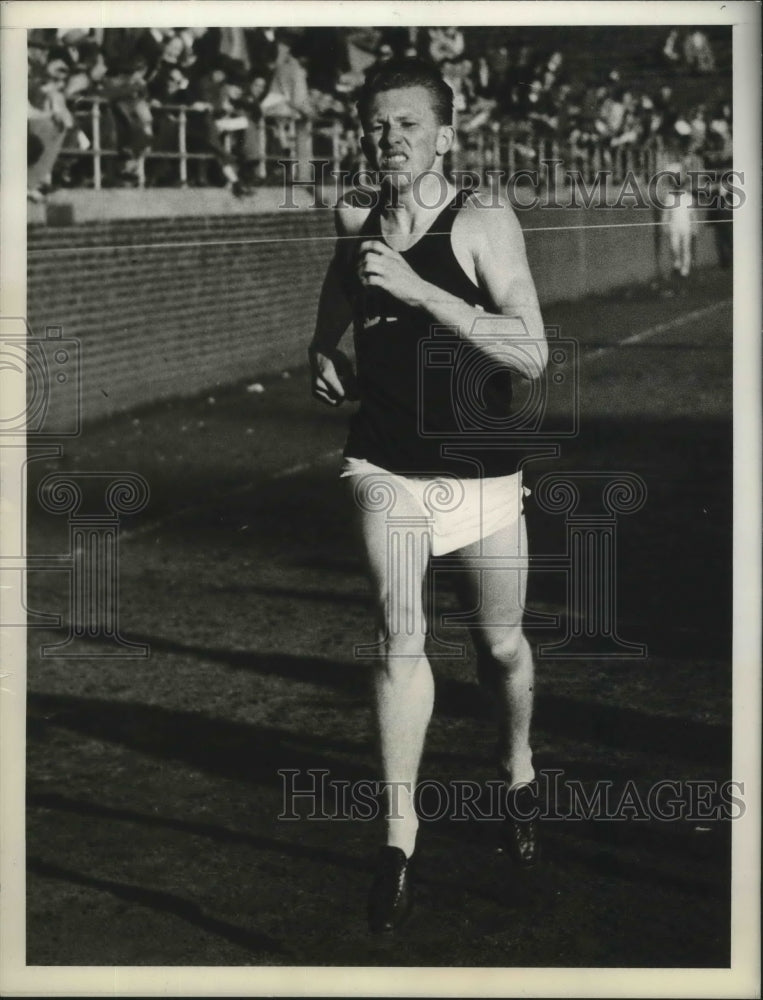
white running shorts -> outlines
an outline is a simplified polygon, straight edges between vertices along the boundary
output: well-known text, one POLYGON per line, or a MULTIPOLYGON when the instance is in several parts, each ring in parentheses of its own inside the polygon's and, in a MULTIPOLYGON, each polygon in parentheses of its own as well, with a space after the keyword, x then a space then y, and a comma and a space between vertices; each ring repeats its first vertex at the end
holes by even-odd
POLYGON ((390 472, 363 459, 344 458, 340 478, 369 475, 391 485, 393 494, 395 489, 403 489, 415 499, 423 517, 432 527, 432 554, 436 556, 447 554, 516 523, 523 514, 523 497, 531 492, 522 484, 522 471, 511 475, 498 477, 463 479, 450 475, 427 478, 398 475, 390 472))

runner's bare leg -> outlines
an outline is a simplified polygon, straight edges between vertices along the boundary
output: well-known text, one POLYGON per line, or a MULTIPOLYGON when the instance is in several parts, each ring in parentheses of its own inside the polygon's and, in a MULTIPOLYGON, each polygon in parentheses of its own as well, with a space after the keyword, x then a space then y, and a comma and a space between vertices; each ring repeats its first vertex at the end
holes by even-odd
POLYGON ((422 597, 423 584, 429 557, 429 540, 423 526, 421 509, 405 488, 385 480, 395 492, 394 506, 386 511, 374 510, 370 499, 376 480, 365 478, 356 491, 353 478, 349 479, 377 609, 377 636, 380 643, 379 657, 374 663, 374 683, 375 705, 387 821, 387 844, 402 849, 408 858, 413 854, 418 826, 414 802, 415 786, 434 699, 434 684, 431 669, 425 654, 426 625, 422 597), (406 518, 407 525, 397 526, 393 519, 406 518))
POLYGON ((479 681, 495 703, 498 728, 498 765, 510 776, 513 788, 534 780, 530 742, 530 731, 533 704, 534 668, 531 648, 522 630, 527 574, 527 536, 523 515, 518 522, 464 548, 458 552, 462 566, 463 593, 471 608, 476 608, 476 626, 472 632, 478 655, 479 681), (494 561, 495 565, 485 567, 486 560, 494 561))

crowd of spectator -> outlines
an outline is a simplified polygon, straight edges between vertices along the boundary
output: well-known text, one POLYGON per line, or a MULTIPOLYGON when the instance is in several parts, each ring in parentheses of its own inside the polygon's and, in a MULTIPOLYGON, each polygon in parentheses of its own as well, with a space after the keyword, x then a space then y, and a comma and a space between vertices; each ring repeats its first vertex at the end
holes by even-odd
MULTIPOLYGON (((30 192, 43 192, 50 181, 47 160, 56 157, 63 146, 86 150, 96 141, 90 115, 71 116, 74 107, 88 106, 84 98, 99 100, 99 146, 118 154, 103 163, 105 185, 138 184, 141 159, 148 153, 177 153, 179 110, 186 111, 186 145, 188 152, 210 154, 218 176, 209 177, 209 159, 195 161, 197 184, 224 182, 238 194, 246 191, 245 168, 260 159, 258 123, 265 113, 279 119, 307 117, 311 114, 302 65, 291 54, 292 36, 270 29, 237 29, 176 28, 172 29, 38 30, 29 34, 29 88, 30 122, 30 141, 30 192), (235 135, 236 143, 225 142, 226 134, 235 135), (38 160, 41 143, 46 148, 38 160)), ((147 184, 163 184, 178 171, 166 157, 149 157, 144 166, 147 184)), ((65 183, 81 183, 87 172, 86 159, 69 159, 59 178, 65 183)))
POLYGON ((486 129, 510 134, 519 165, 531 165, 539 156, 539 142, 556 143, 570 164, 587 159, 596 148, 607 162, 619 148, 635 150, 657 136, 666 146, 723 163, 731 161, 731 102, 678 106, 668 76, 678 62, 688 73, 712 73, 715 63, 708 38, 700 30, 671 31, 658 58, 663 64, 662 84, 653 92, 624 78, 618 68, 607 68, 598 79, 583 79, 569 69, 563 51, 543 51, 529 44, 476 46, 466 28, 308 28, 291 30, 268 28, 215 28, 34 30, 29 32, 29 197, 42 200, 51 185, 83 185, 92 178, 91 148, 114 151, 102 159, 103 186, 172 184, 178 182, 178 155, 180 115, 185 118, 185 146, 190 158, 188 183, 226 185, 237 195, 246 195, 258 181, 267 180, 271 162, 285 155, 301 160, 337 152, 331 136, 341 135, 341 165, 349 170, 359 165, 358 125, 354 105, 355 94, 369 68, 399 55, 416 55, 437 65, 454 92, 460 149, 467 153, 486 129), (95 130, 86 99, 99 100, 98 135, 95 130))
MULTIPOLYGON (((663 82, 655 91, 640 84, 631 84, 615 66, 601 79, 582 79, 568 70, 561 50, 542 55, 526 44, 512 52, 502 44, 486 54, 472 57, 467 53, 445 55, 440 64, 444 76, 456 94, 456 108, 462 141, 468 146, 470 135, 487 126, 511 132, 520 166, 529 166, 554 143, 569 166, 589 161, 594 148, 600 151, 603 166, 610 165, 616 150, 638 150, 657 138, 669 157, 697 154, 731 165, 731 100, 681 106, 666 73, 660 74, 663 82)), ((707 42, 705 34, 689 31, 686 39, 699 35, 707 42)), ((701 72, 709 72, 710 61, 704 60, 701 72)), ((687 59, 685 66, 690 72, 696 64, 687 59)))

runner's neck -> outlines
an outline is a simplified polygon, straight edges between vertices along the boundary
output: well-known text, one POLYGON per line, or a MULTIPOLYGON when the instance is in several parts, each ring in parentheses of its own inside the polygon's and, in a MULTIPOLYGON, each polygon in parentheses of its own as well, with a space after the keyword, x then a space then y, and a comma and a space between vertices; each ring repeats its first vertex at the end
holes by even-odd
POLYGON ((420 236, 427 232, 445 208, 453 202, 457 194, 456 188, 443 179, 444 183, 437 185, 437 191, 425 191, 423 183, 421 188, 412 185, 407 191, 396 193, 396 197, 392 199, 381 198, 380 229, 383 235, 403 238, 420 236))

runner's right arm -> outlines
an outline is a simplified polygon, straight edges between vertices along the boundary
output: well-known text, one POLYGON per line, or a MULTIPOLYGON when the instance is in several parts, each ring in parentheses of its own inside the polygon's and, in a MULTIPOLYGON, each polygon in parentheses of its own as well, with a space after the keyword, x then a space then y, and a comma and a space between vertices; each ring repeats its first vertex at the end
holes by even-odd
POLYGON ((333 406, 339 405, 346 399, 356 399, 355 379, 351 363, 345 354, 337 348, 352 320, 352 307, 348 297, 343 275, 347 273, 347 257, 350 240, 346 237, 351 236, 357 220, 347 217, 351 210, 339 204, 335 216, 337 239, 333 256, 324 279, 320 295, 315 331, 308 349, 308 354, 312 375, 312 393, 319 400, 333 406))

